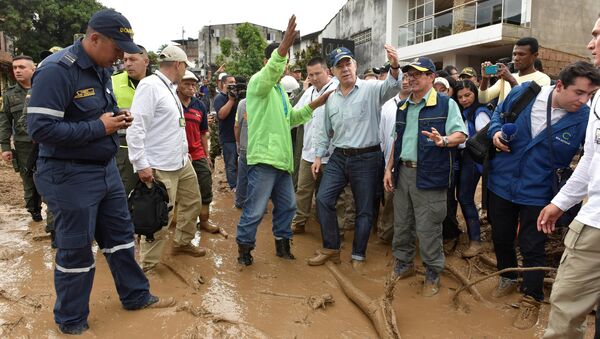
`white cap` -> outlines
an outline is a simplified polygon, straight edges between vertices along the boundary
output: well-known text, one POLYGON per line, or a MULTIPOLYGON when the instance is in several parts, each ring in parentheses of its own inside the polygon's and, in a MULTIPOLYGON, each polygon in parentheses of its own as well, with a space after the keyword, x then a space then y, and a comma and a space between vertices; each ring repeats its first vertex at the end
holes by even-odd
POLYGON ((159 55, 159 62, 173 61, 178 62, 185 62, 188 67, 194 67, 194 65, 187 59, 187 55, 182 49, 178 47, 173 45, 169 45, 164 48, 159 55))
POLYGON ((222 81, 222 79, 228 75, 227 73, 223 72, 218 75, 218 80, 221 81, 222 81))
POLYGON ((197 82, 199 81, 195 74, 188 70, 186 70, 184 75, 182 79, 183 80, 193 80, 197 82))
POLYGON ((295 90, 300 87, 297 80, 294 77, 287 75, 280 80, 281 84, 286 92, 289 93, 293 92, 295 90))
POLYGON ((450 89, 450 85, 447 79, 440 77, 436 77, 434 80, 434 84, 439 83, 445 86, 447 88, 445 89, 450 89))

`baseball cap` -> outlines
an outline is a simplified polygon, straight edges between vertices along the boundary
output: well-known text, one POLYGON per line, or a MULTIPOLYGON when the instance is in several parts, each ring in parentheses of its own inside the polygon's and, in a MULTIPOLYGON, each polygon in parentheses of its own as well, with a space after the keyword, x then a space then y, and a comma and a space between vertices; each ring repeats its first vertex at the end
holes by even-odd
POLYGON ((330 52, 330 61, 332 66, 334 66, 341 60, 345 58, 347 58, 354 59, 353 54, 350 50, 345 47, 339 47, 330 52))
POLYGON ((477 77, 477 74, 475 70, 471 67, 465 67, 461 72, 459 75, 459 77, 463 75, 466 75, 470 77, 477 77))
POLYGON ((450 86, 449 81, 444 78, 440 77, 436 77, 434 80, 434 84, 440 83, 448 89, 450 88, 450 86))
POLYGON ((295 72, 302 71, 302 69, 299 65, 295 65, 293 66, 292 66, 290 70, 292 71, 290 72, 295 72))
POLYGON ((218 80, 221 81, 227 76, 228 76, 228 74, 224 72, 220 73, 218 76, 218 80))
POLYGON ((180 48, 174 45, 169 45, 162 50, 159 55, 159 62, 165 62, 169 61, 180 62, 185 62, 188 67, 192 67, 195 65, 188 61, 186 53, 180 48))
POLYGON ((420 57, 415 59, 411 62, 402 68, 402 72, 406 72, 411 68, 413 68, 422 72, 435 72, 436 70, 435 66, 432 60, 428 58, 424 57, 420 57))
POLYGON ((363 77, 365 77, 369 75, 377 77, 379 75, 374 72, 373 68, 369 68, 365 70, 363 74, 363 77))
POLYGON ((293 77, 288 75, 286 75, 280 81, 282 86, 287 93, 291 93, 299 87, 298 81, 293 77))
POLYGON ((134 33, 129 22, 122 14, 111 9, 104 9, 95 13, 88 22, 88 26, 107 37, 112 39, 122 51, 132 54, 141 52, 138 46, 133 41, 133 37, 134 33))
POLYGON ((186 70, 184 75, 182 79, 183 80, 193 80, 197 82, 199 81, 195 74, 192 72, 188 70, 186 70))

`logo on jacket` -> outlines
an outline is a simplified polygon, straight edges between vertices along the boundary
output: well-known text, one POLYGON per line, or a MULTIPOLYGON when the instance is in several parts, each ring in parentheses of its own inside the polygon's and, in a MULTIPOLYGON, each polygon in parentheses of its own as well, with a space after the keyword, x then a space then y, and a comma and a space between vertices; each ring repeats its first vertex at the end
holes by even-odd
POLYGON ((572 134, 568 132, 564 132, 560 137, 558 136, 555 137, 555 139, 567 145, 570 145, 570 143, 569 141, 572 136, 572 134))

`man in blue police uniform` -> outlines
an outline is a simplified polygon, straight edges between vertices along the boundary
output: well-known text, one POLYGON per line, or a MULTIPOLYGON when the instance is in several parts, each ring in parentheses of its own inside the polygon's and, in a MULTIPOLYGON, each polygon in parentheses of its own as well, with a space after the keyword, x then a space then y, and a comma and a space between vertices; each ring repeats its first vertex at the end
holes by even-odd
POLYGON ((176 302, 171 298, 159 299, 149 293, 149 282, 135 261, 133 228, 127 208, 126 196, 114 158, 119 145, 117 130, 131 126, 132 116, 127 112, 118 112, 112 88, 110 66, 125 53, 140 53, 132 38, 133 32, 127 19, 113 10, 103 10, 94 14, 89 22, 85 37, 67 48, 48 57, 34 75, 29 104, 27 109, 28 133, 40 146, 35 182, 55 216, 55 237, 57 248, 54 279, 57 298, 54 310, 55 320, 63 334, 79 334, 88 329, 89 299, 95 271, 95 261, 91 246, 94 238, 107 259, 123 308, 130 310, 173 306, 176 302))

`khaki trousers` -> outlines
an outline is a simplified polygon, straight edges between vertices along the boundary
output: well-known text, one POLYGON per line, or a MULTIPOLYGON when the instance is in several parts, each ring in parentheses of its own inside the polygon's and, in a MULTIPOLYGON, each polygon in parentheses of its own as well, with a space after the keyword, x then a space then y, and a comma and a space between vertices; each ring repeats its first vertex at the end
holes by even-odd
MULTIPOLYGON (((201 210, 201 199, 197 177, 192 165, 192 162, 188 160, 184 167, 175 171, 170 171, 154 170, 154 177, 165 185, 168 192, 170 205, 177 205, 177 223, 175 234, 174 243, 179 246, 189 244, 194 238, 196 230, 196 222, 201 210)), ((151 242, 147 242, 144 236, 141 238, 140 248, 141 264, 142 268, 151 267, 159 263, 165 244, 165 236, 168 231, 168 226, 164 226, 161 230, 154 234, 155 241, 151 242)), ((174 209, 169 214, 169 221, 167 225, 170 225, 174 214, 174 209)))
POLYGON ((384 205, 382 213, 379 219, 379 223, 377 231, 378 237, 383 240, 391 242, 393 238, 394 228, 394 212, 393 201, 394 193, 390 192, 384 191, 384 205))
POLYGON ((572 339, 583 338, 586 330, 586 317, 596 306, 600 300, 600 229, 586 225, 574 220, 569 227, 564 243, 566 247, 562 257, 550 298, 551 308, 549 319, 543 338, 567 338, 572 339))

